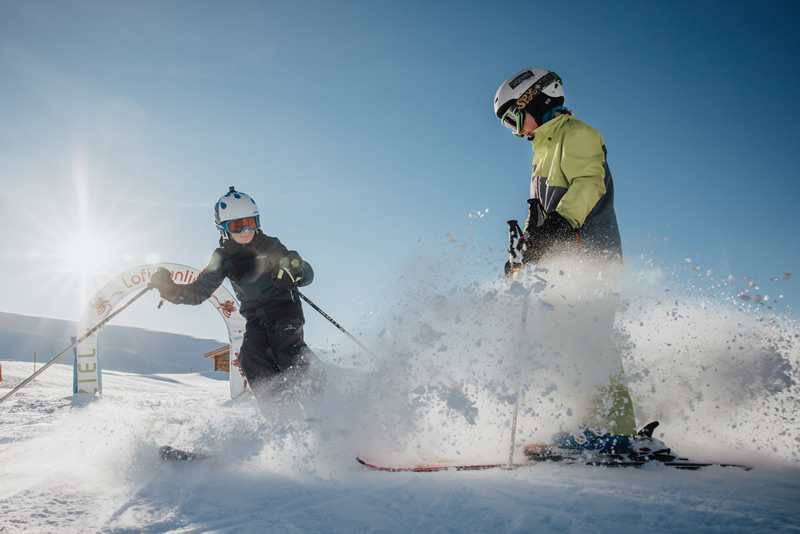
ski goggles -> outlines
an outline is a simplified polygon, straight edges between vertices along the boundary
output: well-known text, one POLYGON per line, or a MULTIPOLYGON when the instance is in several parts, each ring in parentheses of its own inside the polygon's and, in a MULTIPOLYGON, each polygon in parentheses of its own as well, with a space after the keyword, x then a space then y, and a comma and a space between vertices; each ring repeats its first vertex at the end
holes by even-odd
POLYGON ((505 112, 501 118, 501 122, 508 128, 509 128, 514 135, 520 138, 524 136, 520 133, 523 127, 525 118, 525 113, 523 109, 518 109, 516 105, 511 105, 505 112))
POLYGON ((246 228, 253 232, 260 228, 260 216, 252 216, 239 219, 227 221, 220 224, 220 227, 231 234, 241 234, 246 228))

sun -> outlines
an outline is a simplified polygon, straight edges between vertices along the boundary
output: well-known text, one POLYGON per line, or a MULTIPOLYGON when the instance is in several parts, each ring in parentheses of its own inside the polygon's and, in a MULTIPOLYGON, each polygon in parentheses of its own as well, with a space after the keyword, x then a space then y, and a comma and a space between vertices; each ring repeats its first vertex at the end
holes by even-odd
POLYGON ((30 289, 32 299, 46 303, 58 314, 63 314, 66 308, 82 311, 94 294, 121 273, 131 268, 131 263, 144 258, 144 251, 150 247, 149 234, 143 233, 142 228, 146 228, 145 209, 133 199, 116 191, 99 177, 92 177, 87 159, 77 153, 73 167, 72 179, 54 188, 38 187, 28 195, 37 200, 24 215, 25 220, 16 222, 24 229, 23 248, 17 252, 28 265, 27 276, 32 283, 25 283, 30 289))
POLYGON ((81 231, 73 235, 64 236, 57 255, 57 270, 69 273, 100 273, 105 272, 109 269, 112 257, 110 244, 102 235, 81 231))

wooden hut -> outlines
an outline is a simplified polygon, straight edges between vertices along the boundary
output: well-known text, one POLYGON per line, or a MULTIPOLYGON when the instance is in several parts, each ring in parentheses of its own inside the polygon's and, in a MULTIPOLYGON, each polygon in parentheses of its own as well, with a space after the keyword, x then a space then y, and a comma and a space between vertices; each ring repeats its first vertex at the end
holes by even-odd
POLYGON ((206 357, 214 360, 214 371, 220 371, 229 372, 230 368, 230 345, 225 346, 203 355, 206 357))

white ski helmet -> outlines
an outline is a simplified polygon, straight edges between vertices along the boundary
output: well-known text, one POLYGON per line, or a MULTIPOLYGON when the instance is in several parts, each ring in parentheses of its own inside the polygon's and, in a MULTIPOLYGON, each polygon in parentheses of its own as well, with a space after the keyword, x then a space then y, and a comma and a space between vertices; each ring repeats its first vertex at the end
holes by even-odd
POLYGON ((522 110, 536 99, 532 108, 528 111, 535 116, 540 116, 553 107, 562 105, 564 101, 564 94, 561 79, 557 74, 542 68, 535 67, 518 72, 508 79, 498 88, 494 100, 494 111, 498 119, 502 119, 503 114, 511 105, 516 103, 518 110, 522 110))
POLYGON ((257 206, 253 199, 248 195, 244 193, 236 191, 234 186, 230 186, 230 191, 220 198, 216 204, 214 209, 215 219, 215 223, 220 230, 224 231, 223 223, 229 221, 250 217, 259 217, 259 211, 257 206))

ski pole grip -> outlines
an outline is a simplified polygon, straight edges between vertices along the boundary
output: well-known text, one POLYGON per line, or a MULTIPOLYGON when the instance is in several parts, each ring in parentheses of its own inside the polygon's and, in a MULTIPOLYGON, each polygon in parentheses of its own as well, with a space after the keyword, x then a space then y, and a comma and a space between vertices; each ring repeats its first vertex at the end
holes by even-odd
POLYGON ((531 198, 527 200, 528 206, 529 204, 528 225, 529 230, 538 226, 540 221, 542 211, 541 206, 539 199, 535 198, 531 198))
POLYGON ((516 258, 522 247, 522 237, 523 233, 516 219, 507 221, 509 236, 509 247, 508 251, 513 261, 516 258))

